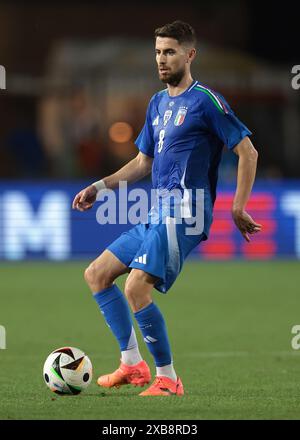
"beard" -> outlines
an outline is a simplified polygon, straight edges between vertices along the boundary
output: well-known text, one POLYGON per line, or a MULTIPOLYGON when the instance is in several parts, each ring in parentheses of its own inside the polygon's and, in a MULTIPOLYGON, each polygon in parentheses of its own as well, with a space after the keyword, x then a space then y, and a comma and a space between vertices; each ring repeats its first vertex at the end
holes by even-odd
POLYGON ((174 87, 178 86, 183 77, 185 72, 184 69, 181 69, 174 73, 171 73, 164 76, 160 76, 160 79, 163 83, 168 84, 174 87))

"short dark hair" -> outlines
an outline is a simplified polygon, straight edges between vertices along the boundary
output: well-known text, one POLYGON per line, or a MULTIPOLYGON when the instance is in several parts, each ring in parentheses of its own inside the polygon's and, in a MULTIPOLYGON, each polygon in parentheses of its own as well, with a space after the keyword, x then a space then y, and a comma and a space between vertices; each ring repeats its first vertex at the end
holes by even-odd
POLYGON ((156 29, 154 33, 155 38, 160 37, 172 38, 177 40, 179 44, 187 43, 195 46, 197 41, 195 32, 191 25, 180 20, 177 20, 173 22, 156 29))

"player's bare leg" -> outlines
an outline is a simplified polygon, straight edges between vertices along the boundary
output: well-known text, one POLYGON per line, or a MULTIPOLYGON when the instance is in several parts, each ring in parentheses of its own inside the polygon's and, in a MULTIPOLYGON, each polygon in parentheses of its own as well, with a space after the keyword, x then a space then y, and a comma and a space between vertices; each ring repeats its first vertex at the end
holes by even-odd
POLYGON ((104 252, 91 263, 85 271, 84 276, 87 283, 93 293, 112 286, 114 282, 119 276, 129 272, 129 268, 125 265, 113 254, 109 250, 105 250, 104 252))
POLYGON ((152 291, 157 280, 157 278, 141 270, 137 269, 133 269, 128 276, 125 284, 125 288, 124 292, 127 298, 133 312, 135 313, 152 303, 152 291))
POLYGON ((149 382, 151 378, 149 367, 140 355, 127 301, 122 293, 114 282, 117 277, 129 271, 128 267, 125 265, 108 250, 105 250, 100 256, 89 265, 85 272, 85 279, 91 290, 108 325, 119 343, 121 354, 121 363, 118 369, 112 373, 99 377, 97 382, 99 386, 110 387, 118 387, 125 384, 130 384, 142 386, 149 382))
POLYGON ((182 382, 177 376, 174 369, 172 359, 170 345, 168 340, 167 331, 164 319, 159 309, 152 301, 152 290, 157 280, 157 278, 139 269, 133 269, 127 278, 125 286, 125 294, 133 311, 148 348, 154 358, 156 366, 156 377, 154 383, 146 390, 140 394, 141 396, 156 395, 162 396, 179 395, 184 395, 182 382))

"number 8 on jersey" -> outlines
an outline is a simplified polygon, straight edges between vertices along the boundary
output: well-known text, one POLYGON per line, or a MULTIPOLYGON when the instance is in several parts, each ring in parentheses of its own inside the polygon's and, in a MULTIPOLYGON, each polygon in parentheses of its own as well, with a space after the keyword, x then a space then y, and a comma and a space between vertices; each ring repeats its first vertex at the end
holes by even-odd
POLYGON ((160 153, 162 151, 164 139, 165 134, 165 130, 163 128, 161 131, 160 129, 159 136, 158 149, 158 153, 160 153))

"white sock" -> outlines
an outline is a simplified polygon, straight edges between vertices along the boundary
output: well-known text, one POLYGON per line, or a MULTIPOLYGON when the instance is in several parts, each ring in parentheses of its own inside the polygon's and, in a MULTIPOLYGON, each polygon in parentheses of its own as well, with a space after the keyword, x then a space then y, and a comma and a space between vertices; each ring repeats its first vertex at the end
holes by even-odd
POLYGON ((172 363, 171 364, 160 367, 156 367, 156 376, 165 376, 175 381, 177 380, 177 376, 172 363))
POLYGON ((121 360, 124 364, 129 365, 131 366, 136 364, 143 360, 139 351, 139 350, 138 346, 135 347, 128 350, 122 351, 121 352, 121 360))

